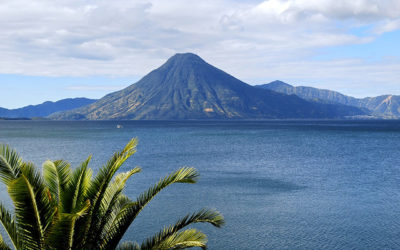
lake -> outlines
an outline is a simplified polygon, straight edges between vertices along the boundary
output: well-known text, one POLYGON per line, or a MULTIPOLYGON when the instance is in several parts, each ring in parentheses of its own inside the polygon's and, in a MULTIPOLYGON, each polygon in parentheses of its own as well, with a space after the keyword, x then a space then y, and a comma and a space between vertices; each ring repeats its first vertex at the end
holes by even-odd
MULTIPOLYGON (((34 162, 39 168, 46 159, 66 159, 76 166, 89 155, 94 154, 90 165, 96 172, 115 151, 121 149, 133 136, 139 139, 138 152, 122 167, 121 172, 139 165, 143 170, 128 182, 125 192, 129 197, 134 198, 167 174, 182 166, 192 166, 198 169, 201 175, 198 184, 177 184, 168 188, 158 195, 134 222, 124 238, 139 242, 188 213, 204 207, 216 208, 225 215, 226 225, 221 229, 216 229, 209 225, 196 226, 209 236, 209 249, 400 249, 400 121, 279 121, 111 121, 79 122, 31 121, 0 121, 0 143, 7 143, 20 152, 24 160, 34 162), (123 128, 117 129, 119 123, 123 128)), ((0 194, 2 202, 9 202, 3 185, 0 194)))

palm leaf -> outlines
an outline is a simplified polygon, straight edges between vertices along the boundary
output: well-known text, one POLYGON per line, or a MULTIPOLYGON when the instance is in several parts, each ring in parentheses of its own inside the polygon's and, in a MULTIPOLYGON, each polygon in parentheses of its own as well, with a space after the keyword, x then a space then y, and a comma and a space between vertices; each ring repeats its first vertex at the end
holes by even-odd
POLYGON ((70 180, 71 176, 70 163, 60 160, 54 162, 49 160, 43 164, 43 175, 45 183, 49 189, 50 192, 53 198, 55 203, 56 203, 60 210, 63 209, 59 207, 63 204, 61 201, 61 196, 70 180))
POLYGON ((9 211, 1 204, 0 205, 0 221, 9 237, 15 249, 16 249, 20 246, 18 233, 17 228, 17 226, 15 220, 9 211))
POLYGON ((11 250, 11 249, 4 241, 1 235, 0 236, 0 249, 5 250, 11 250))
POLYGON ((74 170, 67 185, 66 184, 66 189, 62 193, 61 198, 63 205, 63 211, 61 212, 68 213, 74 213, 81 210, 85 206, 87 198, 87 192, 90 187, 91 180, 92 176, 92 170, 88 168, 88 164, 90 163, 91 157, 90 155, 86 160, 82 162, 80 166, 74 170))
POLYGON ((53 209, 49 198, 50 194, 47 190, 39 173, 35 169, 33 165, 28 163, 23 163, 21 167, 21 176, 10 183, 9 182, 8 191, 14 204, 16 215, 16 219, 20 230, 19 230, 21 239, 28 248, 35 249, 39 249, 44 246, 45 232, 51 224, 55 210, 53 209))
POLYGON ((207 209, 203 209, 198 212, 194 213, 190 215, 187 215, 178 221, 175 225, 171 226, 165 228, 154 236, 146 240, 141 246, 142 249, 153 249, 163 244, 161 243, 171 238, 171 236, 175 235, 178 231, 192 224, 197 223, 209 223, 216 227, 221 227, 224 223, 224 219, 222 215, 217 211, 207 209))
MULTIPOLYGON (((62 197, 64 210, 62 211, 65 213, 69 213, 73 214, 83 209, 90 200, 87 197, 87 193, 90 187, 91 183, 92 174, 92 170, 87 167, 91 159, 90 155, 79 167, 74 170, 70 181, 65 192, 63 193, 62 197)), ((88 218, 84 217, 78 218, 75 222, 75 226, 73 238, 73 249, 83 249, 86 241, 86 234, 87 224, 88 218)))
MULTIPOLYGON (((15 217, 10 214, 4 206, 0 204, 0 220, 15 249, 115 249, 117 245, 119 250, 160 249, 180 249, 194 247, 206 248, 207 238, 203 233, 194 229, 182 230, 187 226, 194 223, 209 223, 217 227, 221 226, 224 222, 222 215, 216 211, 204 209, 184 217, 172 226, 166 227, 154 236, 143 242, 142 246, 132 242, 118 244, 128 228, 142 210, 157 194, 170 185, 176 183, 195 183, 199 175, 195 169, 187 167, 179 169, 167 176, 143 193, 134 202, 122 193, 128 179, 134 174, 139 172, 141 168, 135 168, 130 171, 116 175, 116 173, 124 162, 136 152, 137 139, 132 139, 123 150, 114 154, 112 158, 100 169, 94 180, 92 180, 92 171, 88 166, 91 156, 86 159, 79 167, 72 172, 69 163, 62 161, 46 161, 43 165, 43 178, 31 163, 24 163, 15 151, 11 150, 8 146, 0 146, 0 178, 6 185, 14 205, 15 217)), ((1 236, 0 237, 0 249, 10 249, 1 236)))
POLYGON ((88 198, 92 201, 92 206, 89 212, 90 225, 87 229, 85 235, 87 235, 89 247, 93 247, 95 244, 96 233, 95 229, 99 227, 100 223, 102 214, 104 213, 101 208, 102 202, 109 184, 114 176, 116 172, 126 160, 136 152, 137 140, 133 138, 125 147, 122 151, 115 153, 112 158, 108 161, 106 165, 102 167, 92 183, 92 184, 88 193, 88 198))
POLYGON ((104 198, 102 199, 101 210, 105 212, 101 215, 101 219, 100 223, 98 227, 93 230, 97 230, 97 236, 94 240, 94 242, 99 242, 95 244, 101 244, 102 240, 108 233, 108 229, 111 227, 110 222, 112 222, 117 215, 120 210, 122 204, 120 203, 124 203, 128 200, 125 200, 123 196, 121 199, 122 192, 125 186, 126 181, 133 175, 140 172, 142 170, 139 168, 135 168, 130 171, 123 173, 118 174, 115 178, 113 182, 109 185, 107 189, 104 198))
POLYGON ((144 207, 160 192, 165 188, 170 185, 176 183, 195 183, 199 175, 197 171, 193 168, 185 167, 178 170, 162 179, 155 185, 142 194, 137 198, 136 202, 132 202, 125 205, 118 214, 114 220, 111 227, 108 232, 108 235, 104 239, 103 249, 113 249, 116 247, 130 225, 144 207))
POLYGON ((109 219, 104 226, 102 234, 103 235, 102 240, 98 243, 101 245, 97 246, 101 249, 106 247, 108 238, 109 238, 110 232, 114 232, 112 231, 115 230, 114 220, 115 222, 116 217, 120 215, 123 210, 135 205, 137 203, 135 202, 134 202, 125 195, 121 193, 118 197, 118 200, 114 206, 112 213, 112 215, 109 219))
POLYGON ((20 173, 20 168, 22 161, 22 160, 17 152, 11 149, 10 149, 8 145, 0 145, 0 178, 2 182, 6 185, 7 185, 12 181, 18 177, 20 173))
POLYGON ((203 249, 207 249, 207 238, 205 234, 195 229, 189 229, 184 231, 175 233, 165 239, 157 245, 150 248, 145 247, 141 247, 142 250, 162 250, 183 249, 195 247, 199 247, 203 249))
POLYGON ((75 223, 77 219, 85 215, 90 206, 89 200, 87 201, 86 206, 80 211, 74 214, 66 213, 61 213, 58 217, 54 222, 50 232, 46 238, 46 245, 54 249, 73 249, 74 238, 75 230, 75 223))
POLYGON ((124 242, 120 244, 116 249, 117 250, 140 250, 140 246, 135 242, 124 242))

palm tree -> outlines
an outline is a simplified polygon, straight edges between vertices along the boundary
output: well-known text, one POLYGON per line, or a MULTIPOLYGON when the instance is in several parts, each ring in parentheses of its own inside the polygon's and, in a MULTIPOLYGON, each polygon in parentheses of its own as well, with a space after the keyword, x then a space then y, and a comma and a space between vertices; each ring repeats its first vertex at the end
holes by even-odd
MULTIPOLYGON (((88 167, 91 157, 89 157, 76 168, 72 170, 69 163, 63 160, 53 161, 46 161, 43 165, 43 176, 39 173, 32 163, 22 161, 18 153, 7 146, 0 146, 0 179, 6 186, 14 206, 14 214, 10 213, 4 205, 0 204, 0 221, 14 249, 147 249, 180 249, 194 247, 206 248, 207 239, 206 235, 195 229, 184 229, 189 225, 200 222, 209 223, 216 227, 221 227, 225 223, 222 215, 217 211, 206 209, 185 216, 173 225, 165 227, 159 232, 146 240, 141 244, 130 242, 119 243, 129 227, 145 206, 161 191, 168 186, 175 183, 195 183, 199 175, 194 168, 184 167, 163 178, 133 201, 123 194, 126 181, 135 174, 142 170, 138 167, 127 172, 115 174, 125 161, 136 152, 137 139, 132 139, 122 151, 115 153, 107 163, 101 168, 96 176, 92 179, 92 170, 88 167)), ((0 249, 12 249, 4 241, 0 234, 0 249)))

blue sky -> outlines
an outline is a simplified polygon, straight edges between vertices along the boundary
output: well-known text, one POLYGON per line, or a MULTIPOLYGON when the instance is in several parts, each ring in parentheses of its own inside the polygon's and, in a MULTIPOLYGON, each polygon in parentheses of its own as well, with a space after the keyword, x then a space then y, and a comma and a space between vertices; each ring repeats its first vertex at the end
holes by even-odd
POLYGON ((108 93, 122 89, 135 82, 137 79, 133 77, 111 77, 103 76, 81 77, 60 77, 38 76, 29 76, 14 74, 15 75, 3 74, 0 75, 0 79, 2 90, 0 94, 1 102, 7 104, 2 106, 8 108, 16 108, 32 104, 39 104, 46 100, 47 101, 55 101, 66 98, 75 97, 84 97, 97 99, 108 93))
POLYGON ((400 94, 400 0, 358 0, 354 1, 334 0, 269 0, 265 1, 211 0, 196 1, 176 0, 116 0, 112 1, 78 0, 43 1, 13 0, 0 3, 0 107, 13 108, 71 97, 99 98, 110 92, 123 88, 133 83, 176 53, 187 52, 196 53, 212 64, 250 84, 260 84, 279 79, 294 85, 304 85, 335 90, 358 97, 373 96, 384 94, 400 94))

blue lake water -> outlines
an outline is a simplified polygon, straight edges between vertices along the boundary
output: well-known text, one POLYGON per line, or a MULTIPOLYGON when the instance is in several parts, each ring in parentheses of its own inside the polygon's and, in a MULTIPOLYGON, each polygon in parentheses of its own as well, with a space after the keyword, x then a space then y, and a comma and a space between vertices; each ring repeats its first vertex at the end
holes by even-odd
MULTIPOLYGON (((200 171, 201 177, 197 184, 176 184, 159 194, 132 225, 124 239, 140 241, 186 214, 204 207, 216 208, 224 214, 227 224, 221 229, 216 229, 209 225, 198 225, 209 237, 209 249, 400 249, 400 121, 298 121, 170 122, 164 121, 94 122, 0 121, 0 143, 6 143, 18 150, 25 160, 34 162, 39 168, 46 159, 67 159, 75 166, 89 155, 93 154, 92 168, 96 170, 117 150, 121 149, 133 136, 139 138, 138 153, 122 167, 121 171, 140 165, 144 170, 128 182, 125 193, 132 198, 144 191, 166 174, 182 166, 194 166, 200 171), (116 129, 117 124, 123 124, 123 129, 116 129)), ((3 185, 0 194, 1 200, 7 202, 7 195, 3 185)))

